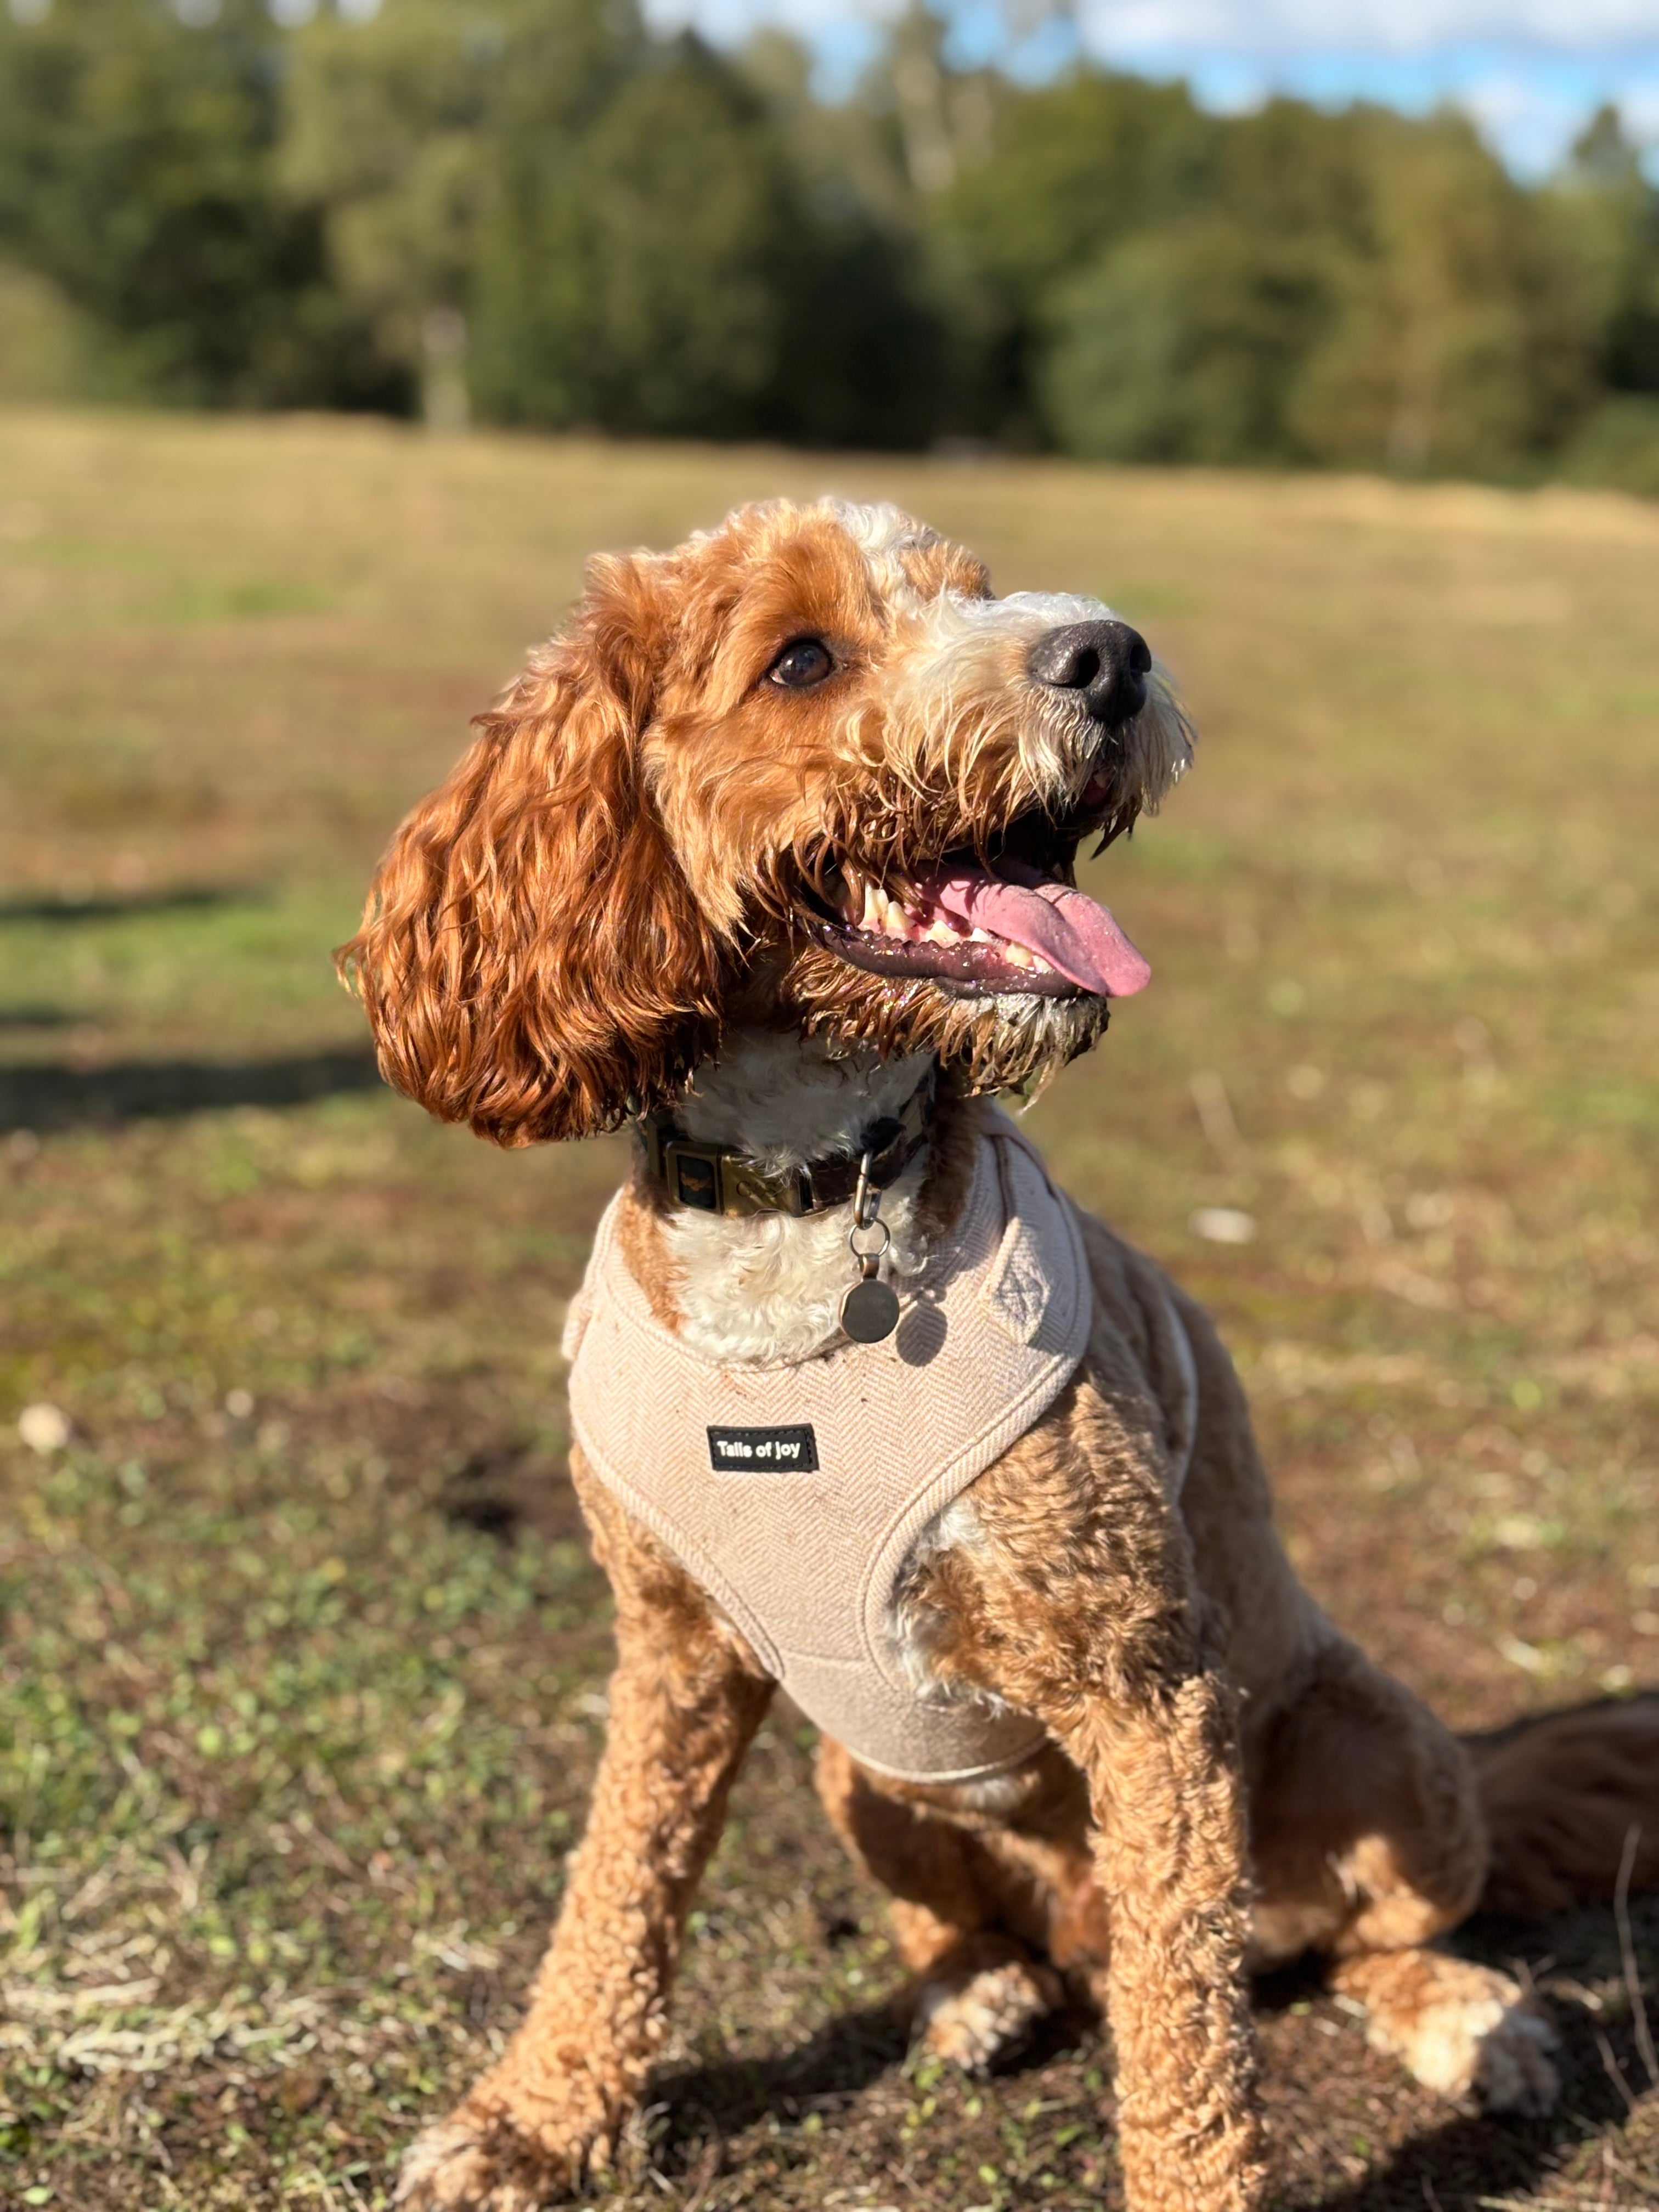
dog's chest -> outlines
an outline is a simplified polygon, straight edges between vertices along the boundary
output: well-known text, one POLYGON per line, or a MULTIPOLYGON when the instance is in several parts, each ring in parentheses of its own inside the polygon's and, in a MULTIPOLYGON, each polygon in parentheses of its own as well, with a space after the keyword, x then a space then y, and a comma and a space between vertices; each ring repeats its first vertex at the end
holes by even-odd
POLYGON ((901 1289, 901 1322, 891 1339, 869 1346, 842 1341, 811 1358, 737 1364, 701 1356, 658 1322, 617 1249, 612 1211, 603 1222, 570 1328, 572 1427, 595 1473, 683 1563, 811 1719, 870 1765, 914 1779, 962 1779, 994 1771, 1030 1753, 1042 1733, 1027 1717, 920 1692, 893 1629, 896 1584, 920 1534, 1048 1408, 1077 1366, 1089 1335, 1091 1292, 1076 1222, 1022 1136, 1000 1119, 981 1141, 970 1194, 952 1236, 901 1289))

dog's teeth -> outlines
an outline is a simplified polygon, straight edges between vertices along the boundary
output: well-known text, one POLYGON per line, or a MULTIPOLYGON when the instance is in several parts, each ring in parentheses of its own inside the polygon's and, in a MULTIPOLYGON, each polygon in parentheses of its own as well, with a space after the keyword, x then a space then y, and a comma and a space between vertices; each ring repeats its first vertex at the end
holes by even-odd
POLYGON ((1002 957, 1007 963, 1021 969, 1034 969, 1037 963, 1033 953, 1027 947, 1009 942, 1004 950, 1002 957))
POLYGON ((843 898, 843 911, 850 925, 865 934, 882 936, 907 942, 919 941, 925 934, 911 906, 901 896, 891 894, 887 888, 849 870, 847 873, 843 898))
POLYGON ((896 898, 887 897, 883 926, 887 934, 908 942, 915 936, 915 926, 906 907, 896 898))

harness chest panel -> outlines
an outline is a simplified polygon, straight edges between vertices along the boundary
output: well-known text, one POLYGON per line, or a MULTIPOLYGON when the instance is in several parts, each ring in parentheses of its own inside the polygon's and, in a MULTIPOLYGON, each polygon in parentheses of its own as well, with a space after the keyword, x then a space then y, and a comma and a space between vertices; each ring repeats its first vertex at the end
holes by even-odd
POLYGON ((658 1321, 617 1247, 617 1200, 605 1215, 566 1333, 573 1431, 598 1478, 678 1559, 811 1719, 868 1765, 905 1778, 940 1782, 985 1777, 1019 1762, 1044 1738, 1030 1717, 933 1692, 909 1670, 890 1626, 896 1586, 915 1540, 930 1522, 1043 1414, 1075 1371, 1089 1337, 1092 1299, 1082 1241, 1072 1212, 1022 1135, 996 1115, 981 1139, 970 1192, 955 1229, 916 1276, 901 1279, 901 1319, 892 1336, 873 1346, 842 1341, 804 1360, 726 1364, 699 1355, 658 1321))

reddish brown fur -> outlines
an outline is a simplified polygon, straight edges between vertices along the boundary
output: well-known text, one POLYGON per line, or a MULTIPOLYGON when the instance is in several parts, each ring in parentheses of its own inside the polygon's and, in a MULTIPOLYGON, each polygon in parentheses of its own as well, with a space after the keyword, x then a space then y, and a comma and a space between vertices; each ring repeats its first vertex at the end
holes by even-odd
MULTIPOLYGON (((436 1114, 507 1146, 592 1134, 676 1096, 690 1068, 717 1047, 726 1004, 760 940, 793 970, 777 994, 795 1018, 830 1020, 892 1052, 933 1047, 989 1086, 1024 1082, 1044 1057, 1031 1040, 999 1056, 969 1010, 924 988, 895 994, 812 949, 793 927, 792 889, 835 844, 876 850, 894 867, 985 836, 1030 797, 1018 786, 1013 725, 970 701, 935 755, 884 713, 881 675, 896 624, 842 530, 829 518, 782 505, 750 510, 674 555, 597 558, 569 634, 540 649, 495 708, 477 719, 477 738, 449 779, 401 827, 376 877, 361 929, 339 956, 363 995, 386 1079, 436 1114), (819 696, 788 696, 758 682, 782 645, 806 629, 834 635, 848 664, 819 696)), ((984 568, 961 549, 938 544, 906 552, 903 567, 915 590, 984 594, 984 568)), ((1078 1011, 1067 1053, 1091 1043, 1104 1025, 1103 1004, 1078 1011)))
POLYGON ((1492 1861, 1482 1902, 1492 1911, 1520 1914, 1547 1912, 1607 1899, 1621 1876, 1637 1893, 1659 1888, 1659 1720, 1652 1700, 1547 1717, 1474 1750, 1479 1789, 1493 1840, 1492 1861))
POLYGON ((598 566, 583 617, 571 636, 541 650, 495 708, 477 719, 477 738, 447 781, 404 823, 381 867, 362 928, 341 955, 362 988, 387 1079, 445 1120, 463 1120, 505 1145, 586 1134, 615 1124, 629 1096, 650 1103, 670 1093, 718 1035, 720 953, 716 933, 700 915, 647 790, 635 734, 653 697, 653 616, 661 614, 633 563, 598 566), (570 886, 604 881, 603 904, 573 900, 570 886))
MULTIPOLYGON (((1054 1999, 1056 1972, 1109 2010, 1117 2052, 1124 2166, 1131 2212, 1245 2212, 1263 2188, 1244 1961, 1322 1950, 1340 1985, 1370 2008, 1372 2037, 1455 2090, 1479 2056, 1470 2021, 1505 2011, 1512 1985, 1428 1947, 1478 1902, 1546 1905, 1612 1889, 1632 1822, 1645 1824, 1637 1878, 1659 1876, 1659 1724, 1637 1711, 1543 1726, 1471 1759, 1423 1707, 1340 1636, 1299 1589, 1279 1543, 1241 1390, 1208 1320, 1099 1224, 1085 1224, 1096 1316, 1084 1363, 1051 1411, 973 1487, 978 1540, 931 1560, 908 1594, 938 1675, 993 1691, 1046 1722, 1051 1742, 995 1793, 895 1784, 825 1742, 819 1788, 837 1830, 894 1900, 896 1929, 934 2046, 976 2063, 1054 1999), (1171 1295, 1198 1362, 1201 1418, 1178 1511, 1165 1481, 1181 1384, 1171 1295)), ((598 562, 571 633, 535 655, 450 780, 398 832, 346 957, 360 982, 388 1078, 438 1113, 508 1145, 583 1133, 673 1097, 731 1024, 827 1029, 894 1053, 932 1049, 949 1067, 921 1215, 942 1224, 960 1206, 980 1109, 968 1094, 1040 1072, 1098 1035, 1105 1002, 1083 1001, 1040 1034, 1016 1034, 985 1005, 866 975, 803 942, 793 899, 836 848, 899 869, 990 834, 1032 799, 1008 684, 994 680, 935 728, 895 707, 887 676, 921 595, 987 588, 972 556, 933 542, 905 545, 886 592, 832 516, 781 507, 752 511, 672 556, 598 562), (804 631, 833 634, 846 665, 819 696, 787 696, 760 681, 781 646, 804 631)), ((429 2212, 528 2212, 605 2160, 659 2045, 686 1911, 771 1685, 692 1582, 588 1475, 577 1453, 572 1472, 617 1597, 618 1665, 589 1826, 526 2019, 501 2061, 410 2155, 399 2200, 429 2212)), ((620 1224, 623 1252, 665 1321, 679 1319, 688 1288, 668 1255, 659 1195, 636 1180, 620 1224)), ((1546 2094, 1548 2073, 1524 2034, 1503 2045, 1514 2102, 1546 2094)), ((1119 827, 1139 801, 1127 787, 1105 809, 1119 827)))

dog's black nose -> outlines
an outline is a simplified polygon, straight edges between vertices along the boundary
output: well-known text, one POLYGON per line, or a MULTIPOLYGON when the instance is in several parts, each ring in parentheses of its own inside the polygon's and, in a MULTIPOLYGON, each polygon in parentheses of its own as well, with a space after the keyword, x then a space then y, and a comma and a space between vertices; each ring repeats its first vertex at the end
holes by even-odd
POLYGON ((1114 618, 1077 623, 1050 632, 1033 647, 1028 657, 1028 671, 1037 682, 1056 690, 1079 694, 1091 720, 1107 727, 1116 726, 1138 714, 1146 703, 1152 654, 1143 637, 1127 624, 1114 618))

